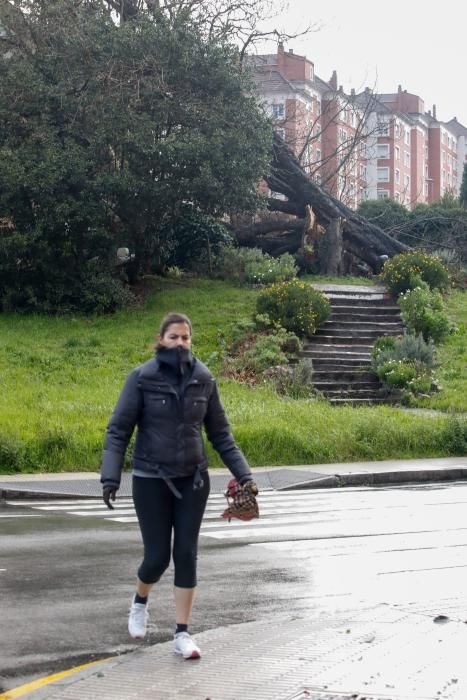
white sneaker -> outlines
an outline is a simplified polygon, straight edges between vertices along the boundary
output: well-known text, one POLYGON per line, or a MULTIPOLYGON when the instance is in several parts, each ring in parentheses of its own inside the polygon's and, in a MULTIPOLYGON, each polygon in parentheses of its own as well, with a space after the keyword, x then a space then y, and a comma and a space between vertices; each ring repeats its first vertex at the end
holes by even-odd
POLYGON ((144 639, 146 634, 149 615, 147 608, 147 604, 136 603, 134 597, 133 597, 129 613, 128 624, 128 631, 132 638, 137 639, 144 639))
POLYGON ((188 632, 180 632, 174 635, 174 649, 175 653, 180 654, 186 659, 200 658, 201 654, 200 650, 191 637, 188 632))

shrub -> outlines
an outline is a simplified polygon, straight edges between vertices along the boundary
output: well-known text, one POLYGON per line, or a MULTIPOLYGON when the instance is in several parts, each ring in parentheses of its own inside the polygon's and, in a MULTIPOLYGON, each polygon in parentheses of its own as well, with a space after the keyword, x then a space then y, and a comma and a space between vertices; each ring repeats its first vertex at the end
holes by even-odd
POLYGON ((380 366, 392 360, 399 361, 404 360, 408 360, 412 362, 418 367, 422 367, 430 369, 434 367, 435 361, 435 349, 432 342, 426 342, 421 334, 417 335, 406 333, 402 337, 386 336, 378 338, 374 344, 372 352, 372 368, 376 373, 380 366))
POLYGON ((330 302, 324 294, 309 285, 296 280, 275 284, 261 291, 257 299, 257 313, 262 314, 267 314, 273 322, 280 324, 283 328, 300 336, 311 336, 316 330, 330 315, 330 302))
POLYGON ((400 360, 390 360, 379 366, 377 373, 384 384, 390 388, 398 388, 400 389, 408 387, 411 381, 414 380, 417 374, 417 370, 414 363, 412 362, 400 360))
POLYGON ((308 359, 298 361, 295 365, 274 367, 264 372, 264 375, 270 380, 276 391, 280 395, 287 396, 294 399, 308 398, 313 394, 312 381, 312 361, 308 359))
POLYGON ((271 333, 258 335, 251 332, 251 326, 243 336, 238 336, 231 348, 237 355, 229 364, 236 372, 258 375, 268 368, 287 363, 289 357, 297 354, 301 349, 300 340, 294 335, 281 328, 271 333))
POLYGON ((437 256, 433 256, 420 251, 414 251, 397 255, 385 263, 380 274, 381 279, 386 285, 390 293, 395 297, 402 293, 419 285, 421 280, 427 283, 430 289, 447 289, 449 285, 449 277, 448 270, 437 256))
POLYGON ((295 263, 294 257, 287 252, 276 258, 264 253, 260 260, 248 262, 245 267, 245 279, 247 283, 265 285, 292 279, 297 276, 298 269, 295 263))
POLYGON ((293 257, 287 253, 275 258, 263 252, 257 248, 251 248, 226 246, 214 260, 214 273, 216 277, 229 280, 239 284, 267 284, 284 281, 295 277, 298 271, 293 257))
MULTIPOLYGON (((211 273, 215 256, 221 253, 222 249, 232 243, 232 238, 225 226, 214 218, 187 205, 182 206, 176 217, 162 227, 158 237, 164 242, 165 260, 167 266, 199 271, 201 265, 203 272, 211 273)), ((155 261, 159 261, 159 252, 155 261)))
POLYGON ((414 289, 408 290, 397 299, 401 309, 401 317, 407 327, 415 333, 421 333, 426 341, 431 339, 436 343, 440 342, 451 332, 451 324, 444 312, 444 303, 440 293, 438 290, 431 291, 425 283, 422 284, 414 289))
POLYGON ((435 387, 431 371, 435 363, 433 342, 427 343, 421 334, 415 335, 408 333, 398 338, 388 336, 380 338, 375 342, 372 352, 372 369, 386 387, 390 389, 403 389, 409 394, 430 393, 435 387))

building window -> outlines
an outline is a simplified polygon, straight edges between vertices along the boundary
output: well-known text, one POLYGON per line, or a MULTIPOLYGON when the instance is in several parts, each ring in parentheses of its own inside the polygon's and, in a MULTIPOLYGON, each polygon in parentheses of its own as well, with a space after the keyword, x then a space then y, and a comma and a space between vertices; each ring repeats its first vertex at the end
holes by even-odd
POLYGON ((317 100, 317 115, 319 116, 321 113, 321 101, 319 100, 317 100))
POLYGON ((395 126, 395 138, 399 139, 400 137, 400 127, 399 123, 396 123, 395 126))
POLYGON ((389 193, 387 190, 379 189, 377 191, 377 199, 388 199, 389 197, 389 193))
POLYGON ((285 107, 283 103, 280 103, 276 104, 271 105, 272 115, 275 119, 283 119, 285 116, 285 107))
POLYGON ((404 151, 404 166, 406 167, 410 167, 410 154, 406 151, 404 151))
POLYGON ((274 131, 278 136, 284 140, 285 140, 285 129, 281 128, 278 128, 274 129, 274 131))
POLYGON ((396 169, 395 172, 395 182, 396 184, 400 184, 400 173, 399 169, 396 169))
POLYGON ((388 159, 389 157, 389 144, 377 144, 377 158, 380 159, 388 159))
POLYGON ((377 168, 377 180, 380 182, 389 182, 389 168, 387 167, 380 167, 382 168, 377 168))
POLYGON ((405 188, 409 188, 410 184, 410 176, 408 175, 404 175, 404 186, 405 188))
POLYGON ((397 190, 395 193, 395 200, 396 202, 400 202, 400 194, 397 190))
POLYGON ((380 136, 389 136, 389 124, 386 122, 378 122, 377 131, 377 135, 380 136))
POLYGON ((400 150, 399 146, 395 146, 395 150, 394 148, 395 154, 395 158, 396 160, 400 160, 400 150))
POLYGON ((404 136, 404 140, 405 144, 409 145, 410 143, 410 130, 406 129, 405 128, 404 136))

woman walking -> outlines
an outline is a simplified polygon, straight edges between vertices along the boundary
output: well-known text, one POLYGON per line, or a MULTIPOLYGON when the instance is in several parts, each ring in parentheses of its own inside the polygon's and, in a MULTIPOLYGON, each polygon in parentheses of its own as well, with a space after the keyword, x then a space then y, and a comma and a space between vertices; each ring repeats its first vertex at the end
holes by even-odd
POLYGON ((133 432, 137 428, 133 458, 133 498, 144 544, 144 557, 137 574, 136 592, 132 599, 128 622, 129 634, 136 639, 144 639, 147 630, 149 593, 170 563, 173 531, 174 590, 176 625, 173 650, 187 659, 200 657, 200 650, 190 635, 188 629, 197 583, 196 571, 198 538, 210 487, 207 461, 202 433, 203 424, 208 438, 236 479, 252 494, 257 495, 257 488, 244 455, 235 443, 222 405, 214 378, 205 365, 191 354, 192 326, 190 319, 183 314, 171 313, 162 320, 155 357, 132 371, 128 376, 107 428, 101 471, 104 503, 111 509, 119 487, 125 452, 133 432))

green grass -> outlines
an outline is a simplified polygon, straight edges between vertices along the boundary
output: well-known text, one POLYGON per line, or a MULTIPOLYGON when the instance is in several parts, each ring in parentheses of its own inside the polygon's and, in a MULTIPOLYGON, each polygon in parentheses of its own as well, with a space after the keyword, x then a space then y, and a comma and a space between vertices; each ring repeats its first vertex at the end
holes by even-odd
POLYGON ((416 403, 417 407, 434 409, 448 412, 467 413, 467 295, 465 291, 456 290, 450 293, 446 301, 446 309, 448 317, 457 325, 457 332, 449 336, 445 342, 437 347, 437 360, 439 364, 436 374, 442 388, 441 392, 426 399, 419 399, 416 403))
MULTIPOLYGON (((212 354, 219 350, 219 333, 225 332, 231 322, 250 315, 253 310, 256 292, 217 281, 184 279, 180 281, 155 280, 153 291, 143 306, 107 317, 46 317, 0 314, 0 473, 91 470, 98 468, 106 425, 127 373, 134 367, 152 356, 154 338, 161 319, 169 310, 186 312, 194 322, 194 352, 215 371, 219 373, 219 360, 212 354)), ((279 398, 268 388, 253 388, 221 380, 221 391, 236 438, 253 465, 279 465, 410 457, 439 456, 461 453, 458 425, 443 418, 414 415, 397 409, 384 407, 365 408, 333 407, 321 401, 292 401, 279 398)), ((214 464, 219 464, 218 456, 212 455, 214 464)))

